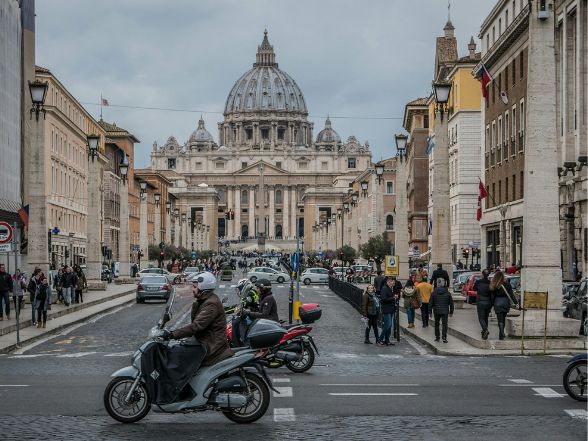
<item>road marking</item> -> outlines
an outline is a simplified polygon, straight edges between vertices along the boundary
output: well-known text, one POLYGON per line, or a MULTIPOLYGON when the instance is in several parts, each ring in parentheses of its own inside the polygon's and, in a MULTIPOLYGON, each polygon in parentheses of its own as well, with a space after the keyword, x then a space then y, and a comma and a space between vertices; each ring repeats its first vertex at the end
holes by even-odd
POLYGON ((549 357, 558 358, 571 358, 571 356, 566 354, 550 354, 549 357))
POLYGON ((532 381, 524 379, 511 379, 507 380, 510 381, 514 383, 521 384, 528 384, 533 383, 532 381))
POLYGON ((231 288, 234 288, 238 285, 230 285, 231 288))
POLYGON ((273 393, 274 398, 280 398, 293 397, 293 388, 291 387, 273 387, 277 390, 273 393))
POLYGON ((29 387, 29 385, 0 385, 0 388, 9 387, 29 387))
POLYGON ((404 358, 404 356, 396 354, 377 354, 377 356, 381 358, 392 359, 400 359, 404 358))
POLYGON ((337 353, 332 355, 335 356, 333 357, 345 359, 352 358, 359 358, 359 355, 350 353, 337 353))
POLYGON ((33 354, 29 355, 21 355, 9 356, 10 359, 20 359, 33 358, 40 357, 48 354, 33 354))
POLYGON ((322 297, 330 298, 332 297, 336 297, 332 295, 321 294, 322 297))
POLYGON ((568 414, 571 417, 575 419, 584 420, 588 420, 588 411, 584 409, 569 409, 563 411, 568 414))
POLYGON ((363 393, 329 393, 329 395, 334 396, 415 396, 419 395, 416 393, 365 393, 361 392, 363 393))
POLYGON ((58 355, 55 357, 59 358, 78 358, 83 357, 89 355, 96 354, 96 352, 82 352, 78 353, 68 354, 58 355))
POLYGON ((364 386, 371 387, 393 387, 414 386, 420 386, 420 384, 413 383, 411 384, 396 384, 386 383, 382 384, 364 383, 347 384, 345 383, 326 383, 324 384, 319 384, 319 386, 330 386, 335 387, 339 386, 364 387, 364 386))
POLYGON ((565 396, 548 387, 535 387, 531 389, 537 393, 535 395, 541 396, 547 398, 559 398, 565 396))
POLYGON ((501 384, 497 386, 504 387, 564 387, 560 384, 547 384, 541 385, 530 383, 532 384, 501 384))
POLYGON ((296 421, 296 417, 293 408, 275 408, 274 411, 274 422, 292 422, 296 421))
POLYGON ((271 378, 272 383, 289 383, 291 380, 288 378, 271 378))
POLYGON ((277 285, 278 288, 283 288, 286 286, 284 285, 277 285))
POLYGON ((123 357, 132 356, 134 353, 134 351, 125 351, 127 352, 122 352, 106 354, 105 353, 104 357, 123 357))

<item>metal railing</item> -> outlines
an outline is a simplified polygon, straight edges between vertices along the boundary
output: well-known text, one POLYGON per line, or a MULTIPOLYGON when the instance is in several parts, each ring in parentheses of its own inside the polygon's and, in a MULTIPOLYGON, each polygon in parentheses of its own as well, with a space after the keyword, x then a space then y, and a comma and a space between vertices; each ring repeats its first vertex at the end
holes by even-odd
POLYGON ((361 313, 362 305, 362 300, 363 290, 354 285, 350 283, 339 280, 334 277, 329 277, 329 288, 344 300, 351 304, 353 307, 361 313))

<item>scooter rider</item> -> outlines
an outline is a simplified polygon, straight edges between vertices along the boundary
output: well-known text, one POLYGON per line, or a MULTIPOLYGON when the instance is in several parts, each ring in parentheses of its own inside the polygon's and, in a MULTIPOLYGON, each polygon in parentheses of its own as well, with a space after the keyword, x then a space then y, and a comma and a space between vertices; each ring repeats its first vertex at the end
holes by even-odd
POLYGON ((162 336, 163 339, 179 339, 191 336, 195 337, 207 348, 207 354, 202 365, 212 365, 232 356, 226 337, 226 319, 223 304, 214 291, 217 285, 217 279, 213 274, 206 272, 195 277, 192 281, 195 300, 192 306, 191 317, 192 322, 188 325, 174 331, 165 330, 162 336))
POLYGON ((244 314, 252 319, 256 319, 263 318, 279 322, 277 307, 277 304, 271 290, 271 282, 266 279, 257 279, 256 285, 259 290, 261 297, 260 308, 259 312, 249 310, 245 310, 244 314))
MULTIPOLYGON (((247 310, 256 312, 259 311, 259 293, 253 284, 249 279, 243 278, 237 284, 236 289, 240 298, 240 307, 241 311, 247 310)), ((233 333, 232 336, 234 346, 242 346, 246 345, 245 337, 248 326, 252 324, 252 319, 238 314, 233 317, 232 324, 233 333)))

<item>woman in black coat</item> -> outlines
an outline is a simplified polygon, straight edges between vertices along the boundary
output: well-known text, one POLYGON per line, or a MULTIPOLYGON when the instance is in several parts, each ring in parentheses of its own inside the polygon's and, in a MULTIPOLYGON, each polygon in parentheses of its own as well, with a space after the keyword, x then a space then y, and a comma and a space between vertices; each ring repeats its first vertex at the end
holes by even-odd
POLYGON ((499 332, 499 340, 504 340, 505 336, 504 330, 506 317, 510 309, 512 304, 518 307, 517 299, 516 298, 509 283, 505 279, 504 275, 501 270, 497 270, 494 275, 490 284, 490 291, 492 298, 493 307, 497 317, 499 332))

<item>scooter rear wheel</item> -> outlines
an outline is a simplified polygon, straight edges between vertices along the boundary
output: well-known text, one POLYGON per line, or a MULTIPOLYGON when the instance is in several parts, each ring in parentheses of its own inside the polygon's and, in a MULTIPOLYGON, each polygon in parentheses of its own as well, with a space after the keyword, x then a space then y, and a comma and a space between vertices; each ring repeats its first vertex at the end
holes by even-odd
POLYGON ((311 346, 307 344, 303 344, 302 356, 299 361, 290 361, 286 362, 286 367, 290 370, 295 373, 302 373, 307 371, 313 366, 315 359, 315 355, 314 351, 311 346))
POLYGON ((580 360, 569 364, 564 373, 563 378, 563 384, 565 389, 569 396, 578 401, 587 401, 587 390, 588 386, 587 379, 587 360, 580 360))
POLYGON ((230 411, 223 411, 224 416, 235 423, 245 424, 254 422, 261 418, 267 411, 270 401, 270 391, 264 380, 258 375, 248 372, 245 375, 246 381, 250 391, 248 403, 244 406, 230 411))
POLYGON ((128 404, 126 401, 126 396, 131 388, 135 380, 131 377, 115 377, 108 385, 104 393, 104 405, 109 415, 114 419, 123 423, 133 423, 138 421, 145 417, 149 412, 151 407, 151 400, 143 383, 139 382, 128 404))

